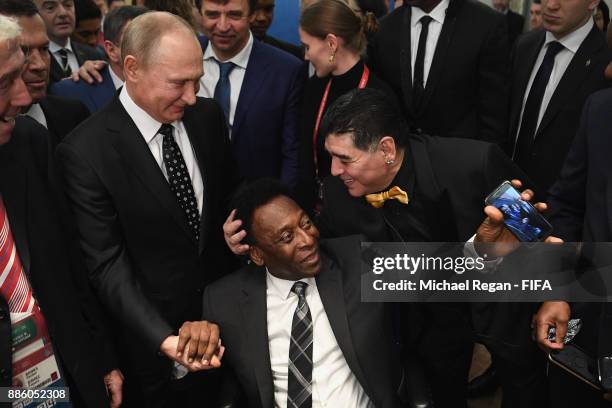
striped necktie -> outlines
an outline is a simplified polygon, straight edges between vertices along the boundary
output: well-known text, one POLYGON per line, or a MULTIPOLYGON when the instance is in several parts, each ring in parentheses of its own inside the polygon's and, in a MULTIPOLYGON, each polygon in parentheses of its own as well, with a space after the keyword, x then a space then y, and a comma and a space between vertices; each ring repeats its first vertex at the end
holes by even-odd
POLYGON ((298 303, 293 317, 289 353, 288 381, 287 408, 301 408, 312 407, 312 402, 313 340, 313 325, 311 315, 308 304, 305 297, 308 284, 304 282, 298 281, 293 286, 291 290, 298 295, 298 303))
POLYGON ((0 200, 0 295, 5 298, 9 306, 9 311, 12 313, 32 312, 36 303, 28 280, 20 260, 10 227, 7 212, 1 197, 0 200))

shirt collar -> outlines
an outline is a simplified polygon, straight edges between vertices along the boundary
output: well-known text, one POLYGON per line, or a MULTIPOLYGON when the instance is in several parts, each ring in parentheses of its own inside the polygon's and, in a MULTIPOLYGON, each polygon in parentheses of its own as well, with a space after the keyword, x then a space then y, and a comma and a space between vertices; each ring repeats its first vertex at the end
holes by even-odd
MULTIPOLYGON (((162 124, 153 118, 133 101, 128 92, 127 87, 124 86, 121 91, 119 97, 120 101, 127 112, 148 144, 152 141, 159 132, 162 124)), ((172 124, 177 130, 177 122, 173 122, 172 124)))
POLYGON ((417 7, 412 7, 412 13, 413 17, 412 21, 412 25, 415 26, 419 23, 421 18, 426 15, 430 16, 432 19, 441 24, 443 24, 449 4, 449 0, 442 0, 430 13, 426 13, 421 9, 417 7))
POLYGON ((62 49, 66 49, 72 53, 74 53, 74 52, 71 45, 71 40, 69 37, 67 41, 65 48, 60 45, 52 41, 49 41, 49 51, 53 54, 62 49))
MULTIPOLYGON (((280 298, 285 300, 288 299, 291 294, 291 290, 296 281, 291 280, 287 280, 279 278, 271 274, 266 267, 267 283, 267 288, 280 298)), ((315 279, 311 277, 312 278, 305 278, 298 280, 308 284, 308 288, 313 288, 317 285, 315 279)))
POLYGON ((124 81, 119 78, 114 72, 111 66, 109 65, 108 67, 109 73, 113 83, 114 87, 116 90, 123 86, 124 82, 124 81))
MULTIPOLYGON (((253 45, 254 40, 252 35, 249 31, 249 39, 245 47, 238 53, 233 57, 226 61, 221 62, 233 62, 237 66, 243 69, 246 69, 249 60, 253 45)), ((204 55, 204 60, 217 59, 215 60, 221 61, 217 56, 210 41, 209 40, 209 44, 206 48, 204 55)))
POLYGON ((593 19, 589 18, 587 22, 581 27, 568 34, 560 39, 557 40, 551 32, 546 31, 546 36, 545 45, 548 45, 550 42, 557 41, 562 44, 565 48, 569 50, 575 54, 592 29, 594 24, 593 19))
POLYGON ((27 116, 28 116, 37 121, 37 122, 45 127, 47 127, 46 119, 43 111, 39 103, 34 103, 36 104, 32 104, 25 114, 27 116))

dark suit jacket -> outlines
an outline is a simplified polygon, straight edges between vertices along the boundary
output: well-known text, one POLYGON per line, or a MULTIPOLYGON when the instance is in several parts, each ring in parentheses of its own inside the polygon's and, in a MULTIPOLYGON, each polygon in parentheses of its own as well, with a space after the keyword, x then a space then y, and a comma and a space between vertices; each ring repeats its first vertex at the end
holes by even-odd
POLYGON ((506 18, 508 29, 508 42, 511 47, 513 46, 516 40, 521 34, 523 31, 525 21, 523 16, 509 9, 506 14, 506 18))
MULTIPOLYGON (((336 339, 351 370, 376 407, 398 407, 397 393, 402 377, 395 348, 392 343, 391 328, 385 305, 378 303, 361 303, 361 292, 360 257, 356 256, 361 249, 359 236, 321 242, 322 258, 322 268, 316 279, 318 290, 325 310, 336 339)), ((226 350, 223 363, 232 371, 247 399, 249 407, 270 407, 274 405, 274 388, 270 361, 267 326, 266 287, 266 268, 250 265, 208 286, 204 295, 203 318, 218 323, 226 350)))
POLYGON ((52 95, 48 95, 39 103, 46 119, 50 138, 50 147, 53 151, 64 138, 81 123, 88 118, 90 114, 85 105, 77 100, 52 95))
POLYGON ((253 46, 240 92, 235 114, 231 136, 233 153, 241 176, 250 179, 265 177, 278 178, 290 187, 297 183, 298 167, 299 119, 303 86, 306 79, 306 75, 303 64, 292 56, 271 46, 254 40, 253 46))
MULTIPOLYGON (((86 60, 102 60, 107 58, 99 52, 101 51, 96 49, 72 40, 71 45, 77 59, 79 66, 81 66, 86 60)), ((62 69, 54 56, 50 54, 51 65, 50 70, 50 84, 60 81, 65 77, 62 69)))
MULTIPOLYGON (((417 197, 423 211, 414 212, 415 199, 407 205, 386 205, 378 210, 367 203, 363 197, 351 197, 340 179, 332 176, 324 181, 324 203, 317 225, 323 237, 334 237, 361 233, 371 242, 397 242, 414 240, 408 231, 421 231, 419 239, 426 242, 464 242, 476 233, 478 227, 484 219, 484 200, 502 181, 516 178, 524 180, 523 174, 496 145, 472 140, 423 136, 412 136, 402 166, 412 163, 412 174, 402 173, 402 177, 393 181, 391 185, 398 185, 408 193, 409 197, 417 197), (409 184, 416 185, 416 193, 410 188, 409 184), (414 184, 407 181, 411 176, 415 178, 414 184)), ((507 358, 516 359, 515 353, 530 340, 529 320, 531 306, 524 304, 498 304, 472 304, 472 318, 475 331, 487 345, 507 358)), ((410 322, 410 338, 417 338, 424 322, 410 322)))
POLYGON ((127 354, 123 364, 161 378, 169 379, 170 361, 156 356, 161 342, 185 321, 199 319, 201 297, 204 287, 228 268, 228 252, 224 244, 221 225, 225 217, 225 200, 234 185, 233 168, 224 116, 217 104, 209 99, 198 98, 196 104, 186 109, 183 119, 203 178, 204 192, 200 238, 197 243, 188 227, 187 220, 149 148, 117 96, 112 102, 67 137, 56 150, 63 170, 66 188, 76 220, 92 283, 102 301, 119 323, 116 330, 127 354))
POLYGON ((304 51, 302 47, 283 41, 271 36, 267 35, 260 41, 280 49, 293 55, 300 60, 304 60, 304 51))
MULTIPOLYGON (((609 83, 604 76, 604 70, 610 60, 610 54, 607 48, 603 34, 594 26, 575 55, 558 85, 547 107, 530 150, 531 160, 522 168, 532 179, 539 195, 539 199, 545 199, 545 193, 557 178, 577 130, 580 116, 586 98, 597 90, 607 87, 609 83)), ((538 55, 545 40, 545 31, 529 32, 521 37, 516 44, 513 56, 513 65, 510 124, 509 135, 514 147, 519 124, 523 101, 531 73, 538 55)))
MULTIPOLYGON (((612 163, 608 154, 612 146, 612 124, 609 119, 609 113, 612 108, 612 89, 606 89, 595 93, 586 100, 578 131, 557 182, 550 188, 548 199, 550 220, 554 228, 554 235, 568 242, 612 242, 612 163)), ((575 341, 594 356, 610 355, 610 345, 612 341, 609 321, 602 329, 599 324, 603 316, 602 307, 610 314, 610 304, 578 303, 572 305, 572 317, 583 318, 583 326, 575 341)), ((610 253, 602 254, 607 262, 599 265, 610 265, 610 253)))
MULTIPOLYGON (((117 365, 101 331, 99 311, 95 307, 84 271, 79 266, 72 242, 69 237, 70 228, 61 203, 62 195, 52 183, 53 177, 49 172, 47 138, 45 129, 30 118, 18 118, 10 143, 0 147, 0 194, 7 210, 12 232, 23 266, 46 321, 52 341, 71 388, 71 397, 88 407, 108 407, 108 400, 102 377, 117 365)), ((0 386, 11 386, 11 337, 9 313, 5 299, 0 297, 0 345, 0 386)))
POLYGON ((89 84, 85 81, 81 80, 77 82, 67 80, 54 83, 50 85, 50 92, 55 95, 80 100, 88 109, 93 114, 108 104, 112 100, 116 90, 109 71, 111 67, 107 66, 99 72, 104 80, 100 83, 89 84))
POLYGON ((381 21, 380 28, 368 50, 369 64, 374 71, 396 91, 409 124, 415 129, 421 129, 426 134, 448 137, 472 138, 501 144, 505 141, 507 133, 507 104, 509 69, 509 50, 507 40, 507 30, 504 16, 487 6, 474 0, 451 0, 435 52, 429 75, 421 108, 417 110, 414 105, 412 96, 411 53, 416 53, 411 47, 411 6, 404 6, 394 11, 381 21))

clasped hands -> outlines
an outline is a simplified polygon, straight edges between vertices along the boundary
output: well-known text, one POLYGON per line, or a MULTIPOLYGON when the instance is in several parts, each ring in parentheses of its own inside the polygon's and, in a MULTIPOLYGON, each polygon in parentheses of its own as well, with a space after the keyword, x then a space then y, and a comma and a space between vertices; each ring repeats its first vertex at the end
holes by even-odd
POLYGON ((197 321, 195 322, 184 322, 179 331, 178 336, 174 335, 168 336, 161 344, 160 349, 162 353, 172 360, 177 362, 185 367, 191 372, 211 369, 220 367, 225 348, 222 344, 218 325, 205 321, 197 321))

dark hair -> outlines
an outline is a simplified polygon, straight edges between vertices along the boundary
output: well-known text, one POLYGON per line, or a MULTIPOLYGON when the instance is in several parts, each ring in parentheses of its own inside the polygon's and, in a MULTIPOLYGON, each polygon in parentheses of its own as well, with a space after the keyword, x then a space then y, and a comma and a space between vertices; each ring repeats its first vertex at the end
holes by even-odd
POLYGON ((123 6, 113 10, 105 16, 103 27, 104 39, 110 41, 116 45, 120 45, 120 38, 123 30, 128 22, 140 15, 149 12, 147 8, 140 6, 123 6))
POLYGON ((102 13, 93 0, 75 0, 75 14, 76 26, 83 20, 96 19, 96 18, 101 19, 102 17, 102 13))
POLYGON ((38 14, 38 10, 35 4, 32 0, 0 0, 0 14, 13 17, 31 17, 38 14))
POLYGON ((354 13, 346 3, 338 0, 321 0, 312 4, 303 10, 300 19, 300 27, 311 36, 321 39, 325 39, 329 33, 343 39, 348 49, 360 54, 365 48, 366 42, 362 19, 354 13))
POLYGON ((267 178, 262 178, 244 185, 239 188, 232 201, 232 208, 236 208, 236 219, 242 220, 242 227, 247 234, 244 240, 247 244, 251 245, 257 243, 252 234, 253 215, 257 209, 267 204, 277 197, 284 196, 291 198, 288 188, 277 179, 267 178))
POLYGON ((189 23, 190 26, 196 30, 197 28, 193 17, 192 8, 192 2, 189 0, 145 0, 144 6, 151 10, 160 11, 165 11, 178 16, 182 18, 189 23))
POLYGON ((533 0, 532 3, 535 4, 541 4, 541 0, 533 0))
POLYGON ((602 12, 603 21, 604 23, 603 32, 606 33, 610 20, 610 13, 609 8, 606 3, 602 0, 601 0, 598 5, 598 9, 602 12))
POLYGON ((376 18, 381 18, 387 14, 388 10, 384 0, 357 0, 358 5, 364 15, 369 12, 373 13, 376 18))
POLYGON ((332 104, 323 118, 321 125, 321 132, 326 137, 332 134, 351 134, 354 145, 359 149, 365 151, 373 150, 384 136, 391 136, 399 149, 407 146, 408 127, 405 120, 396 106, 383 91, 370 88, 352 90, 339 98, 332 104))

